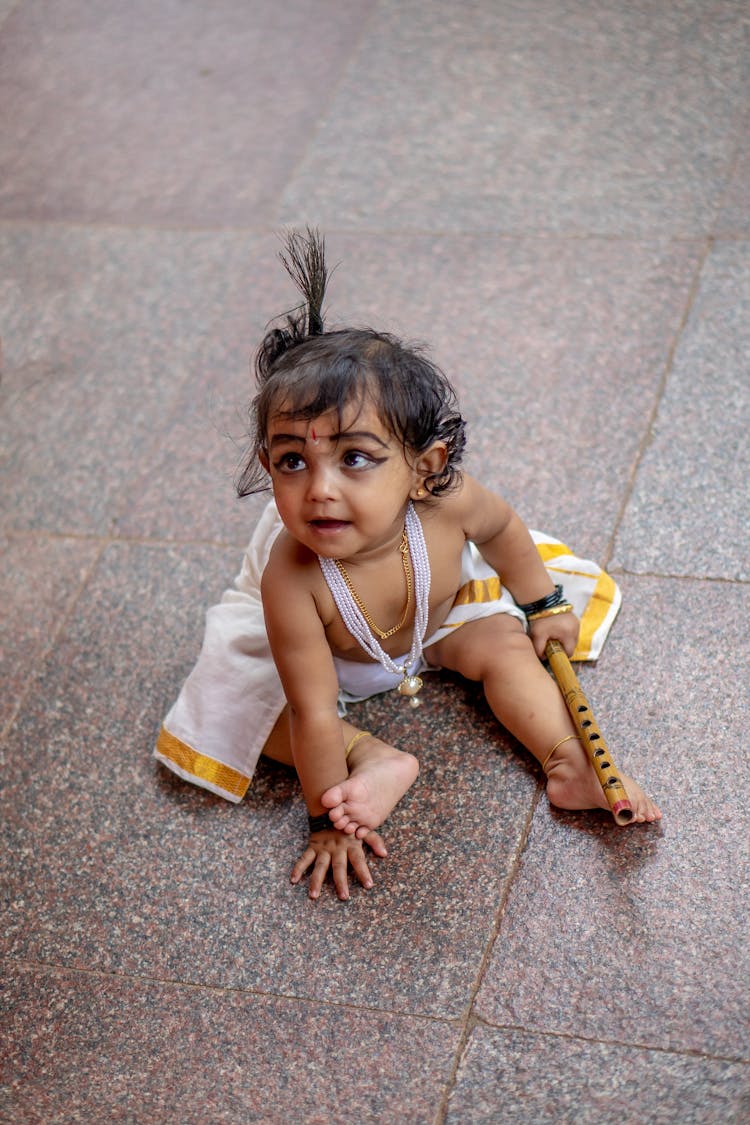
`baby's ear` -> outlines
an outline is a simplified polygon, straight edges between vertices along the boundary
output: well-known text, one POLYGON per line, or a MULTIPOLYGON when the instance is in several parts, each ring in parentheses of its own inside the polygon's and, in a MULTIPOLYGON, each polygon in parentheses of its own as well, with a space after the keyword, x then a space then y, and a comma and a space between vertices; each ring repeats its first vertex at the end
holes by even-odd
POLYGON ((411 499, 424 499, 426 489, 424 483, 426 478, 441 474, 446 465, 448 457, 447 447, 443 441, 437 441, 426 450, 416 456, 413 466, 416 478, 411 493, 411 499))
POLYGON ((263 468, 266 472, 270 472, 270 464, 267 452, 263 449, 258 450, 258 458, 263 468))

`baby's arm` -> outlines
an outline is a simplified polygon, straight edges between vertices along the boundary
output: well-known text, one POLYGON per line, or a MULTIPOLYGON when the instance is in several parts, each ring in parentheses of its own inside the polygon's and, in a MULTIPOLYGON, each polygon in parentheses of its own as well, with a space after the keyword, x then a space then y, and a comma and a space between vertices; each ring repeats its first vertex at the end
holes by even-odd
MULTIPOLYGON (((276 543, 263 576, 261 587, 266 625, 273 655, 289 705, 291 751, 309 814, 315 816, 328 812, 320 802, 321 794, 348 777, 342 726, 337 711, 338 685, 332 658, 311 586, 309 569, 299 563, 299 551, 290 542, 276 543)), ((316 899, 330 867, 339 898, 349 898, 347 874, 349 862, 363 887, 373 886, 361 840, 332 828, 310 833, 308 845, 292 870, 292 882, 298 882, 309 867, 313 867, 309 888, 309 896, 316 899)), ((379 855, 386 854, 381 838, 373 832, 368 842, 379 855)))
MULTIPOLYGON (((504 585, 519 605, 531 603, 553 593, 554 585, 526 526, 517 514, 504 499, 480 485, 474 478, 466 476, 459 497, 466 536, 474 542, 482 555, 501 577, 504 585)), ((553 638, 561 642, 569 656, 573 654, 581 624, 573 613, 565 613, 529 622, 529 633, 538 657, 543 658, 547 641, 553 638)))
POLYGON ((277 541, 262 578, 261 588, 266 626, 273 657, 283 685, 289 707, 291 750, 309 813, 314 816, 326 812, 320 801, 321 794, 347 777, 342 728, 337 712, 338 686, 331 653, 326 639, 324 627, 317 610, 309 567, 304 565, 295 544, 277 541))

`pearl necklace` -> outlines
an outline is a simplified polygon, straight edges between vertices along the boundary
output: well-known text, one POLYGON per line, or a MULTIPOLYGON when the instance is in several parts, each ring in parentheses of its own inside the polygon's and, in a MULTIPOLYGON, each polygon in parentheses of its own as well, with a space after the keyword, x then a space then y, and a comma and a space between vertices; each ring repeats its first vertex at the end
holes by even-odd
POLYGON ((406 602, 399 622, 387 630, 380 629, 372 618, 353 585, 346 569, 339 559, 333 560, 346 585, 348 590, 370 629, 381 640, 386 639, 398 632, 406 622, 412 599, 412 573, 409 560, 409 541, 404 527, 401 544, 399 550, 402 556, 402 563, 406 586, 406 602))
POLYGON ((346 628, 369 656, 395 675, 401 675, 402 679, 397 687, 398 693, 410 697, 411 706, 419 706, 419 701, 416 697, 423 683, 419 676, 409 671, 420 660, 429 616, 430 566, 422 526, 411 501, 406 512, 404 535, 406 539, 406 549, 403 554, 406 573, 406 551, 411 554, 415 603, 415 615, 411 648, 403 666, 398 666, 380 645, 362 611, 360 598, 354 596, 351 585, 342 574, 339 561, 318 555, 320 567, 346 628))

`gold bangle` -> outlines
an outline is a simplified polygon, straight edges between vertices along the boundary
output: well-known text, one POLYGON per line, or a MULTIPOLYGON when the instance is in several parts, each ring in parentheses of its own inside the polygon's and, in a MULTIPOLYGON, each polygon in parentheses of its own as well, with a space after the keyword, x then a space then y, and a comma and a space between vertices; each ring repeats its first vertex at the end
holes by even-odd
POLYGON ((358 742, 362 739, 370 736, 370 731, 359 731, 354 735, 346 746, 344 752, 347 759, 352 750, 356 744, 358 742))
POLYGON ((542 771, 545 771, 548 763, 555 752, 561 745, 570 740, 576 740, 580 741, 580 736, 571 734, 564 737, 557 742, 541 764, 542 771))
POLYGON ((573 611, 573 606, 569 603, 565 603, 557 606, 536 612, 527 616, 527 621, 532 621, 548 617, 569 613, 573 611))

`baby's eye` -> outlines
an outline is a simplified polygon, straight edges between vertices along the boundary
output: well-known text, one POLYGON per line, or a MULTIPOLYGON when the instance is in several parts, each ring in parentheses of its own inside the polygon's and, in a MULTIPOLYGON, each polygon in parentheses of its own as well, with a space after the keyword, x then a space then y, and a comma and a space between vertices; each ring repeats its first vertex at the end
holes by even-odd
POLYGON ((373 458, 363 452, 354 450, 349 450, 344 455, 342 460, 345 467, 354 469, 365 468, 373 464, 373 458))
POLYGON ((292 452, 288 452, 279 457, 274 463, 274 467, 283 472, 293 473, 305 468, 305 461, 298 453, 292 452))

